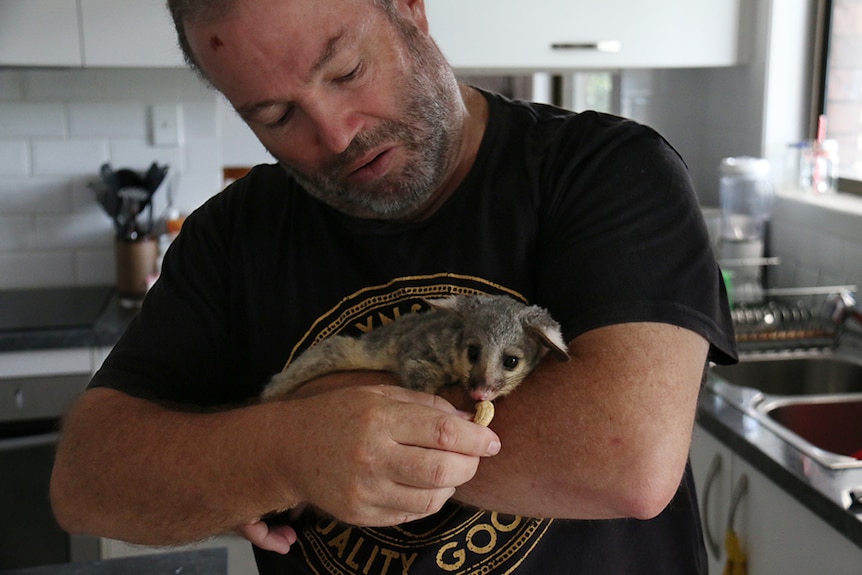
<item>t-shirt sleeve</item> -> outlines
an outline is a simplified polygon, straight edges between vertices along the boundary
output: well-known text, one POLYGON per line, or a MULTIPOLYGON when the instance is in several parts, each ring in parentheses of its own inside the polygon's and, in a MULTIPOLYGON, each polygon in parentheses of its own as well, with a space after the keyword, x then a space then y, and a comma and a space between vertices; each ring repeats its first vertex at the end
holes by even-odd
POLYGON ((703 335, 711 344, 710 359, 718 363, 732 363, 736 357, 734 338, 723 284, 685 162, 662 137, 649 128, 630 122, 618 122, 593 114, 577 117, 572 122, 597 122, 603 129, 575 131, 579 136, 561 138, 546 159, 542 216, 543 220, 538 279, 540 292, 570 339, 589 330, 608 325, 629 322, 661 322, 681 326, 703 335))

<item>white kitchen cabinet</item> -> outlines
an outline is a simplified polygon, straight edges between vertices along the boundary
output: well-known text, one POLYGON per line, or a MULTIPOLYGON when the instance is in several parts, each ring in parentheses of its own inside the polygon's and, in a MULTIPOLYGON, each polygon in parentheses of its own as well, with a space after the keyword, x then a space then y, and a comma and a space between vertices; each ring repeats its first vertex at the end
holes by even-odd
POLYGON ((742 0, 603 0, 599 2, 574 2, 570 0, 534 0, 530 2, 501 2, 497 0, 429 0, 425 3, 431 35, 458 71, 476 72, 500 70, 548 70, 582 68, 602 69, 725 66, 739 63, 740 28, 742 0))
POLYGON ((696 427, 690 452, 692 469, 700 503, 700 509, 709 563, 709 573, 714 574, 722 573, 724 563, 726 558, 724 550, 724 539, 731 492, 731 482, 733 455, 730 449, 699 427, 696 427))
POLYGON ((19 66, 81 66, 82 56, 77 4, 75 0, 0 0, 0 65, 19 66))
POLYGON ((724 539, 734 495, 744 477, 747 487, 738 499, 733 527, 748 558, 748 575, 772 575, 778 573, 785 575, 820 573, 835 575, 858 575, 862 566, 862 550, 797 501, 764 475, 699 426, 695 431, 691 454, 692 463, 706 529, 719 541, 720 553, 717 557, 710 550, 710 573, 721 573, 725 562, 724 539), (707 478, 715 460, 720 460, 719 468, 707 486, 707 478), (704 515, 704 503, 709 507, 704 515))
POLYGON ((94 67, 174 67, 185 65, 177 43, 175 30, 164 0, 80 0, 84 59, 84 65, 94 67))
POLYGON ((0 65, 31 66, 98 67, 180 67, 185 65, 177 44, 175 30, 163 0, 0 0, 0 65))

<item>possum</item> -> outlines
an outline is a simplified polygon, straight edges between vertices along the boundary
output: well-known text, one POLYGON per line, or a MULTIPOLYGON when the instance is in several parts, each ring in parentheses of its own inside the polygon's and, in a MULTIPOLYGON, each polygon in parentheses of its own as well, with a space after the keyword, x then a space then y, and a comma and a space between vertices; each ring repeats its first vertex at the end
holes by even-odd
POLYGON ((328 338, 308 349, 272 378, 262 393, 263 400, 273 400, 285 397, 310 380, 335 372, 351 370, 376 370, 394 373, 403 387, 434 394, 446 385, 457 384, 464 386, 474 400, 489 401, 512 392, 549 351, 562 362, 570 358, 558 323, 542 307, 526 305, 504 295, 457 295, 444 298, 425 300, 432 310, 425 313, 411 313, 357 337, 336 335, 328 338))

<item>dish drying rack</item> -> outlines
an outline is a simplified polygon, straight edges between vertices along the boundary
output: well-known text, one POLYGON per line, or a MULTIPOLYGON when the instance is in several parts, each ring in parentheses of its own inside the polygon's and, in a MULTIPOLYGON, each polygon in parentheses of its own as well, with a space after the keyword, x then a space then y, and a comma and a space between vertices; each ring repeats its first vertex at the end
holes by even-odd
POLYGON ((840 290, 852 288, 854 286, 829 286, 822 288, 764 289, 764 302, 740 304, 730 312, 740 350, 820 348, 832 347, 836 342, 839 326, 824 312, 825 300, 827 296, 840 290))
MULTIPOLYGON (((833 286, 780 288, 759 288, 755 297, 736 304, 732 307, 731 314, 739 351, 767 351, 809 349, 814 348, 822 349, 835 347, 842 325, 831 316, 827 299, 840 292, 856 292, 857 285, 835 285, 833 286)), ((720 262, 722 268, 753 265, 770 266, 780 263, 778 258, 761 258, 750 260, 725 260, 720 262)))

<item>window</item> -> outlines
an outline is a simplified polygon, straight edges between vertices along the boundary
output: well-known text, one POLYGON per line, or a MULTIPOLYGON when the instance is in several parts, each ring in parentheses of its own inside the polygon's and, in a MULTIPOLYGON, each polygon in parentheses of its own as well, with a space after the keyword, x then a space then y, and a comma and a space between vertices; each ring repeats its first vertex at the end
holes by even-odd
MULTIPOLYGON (((825 114, 827 121, 826 136, 838 142, 840 159, 839 170, 839 190, 862 194, 862 0, 822 0, 820 4, 818 31, 819 44, 821 52, 818 58, 817 88, 814 99, 814 117, 825 114)), ((816 121, 812 120, 812 136, 816 129, 816 121)))

